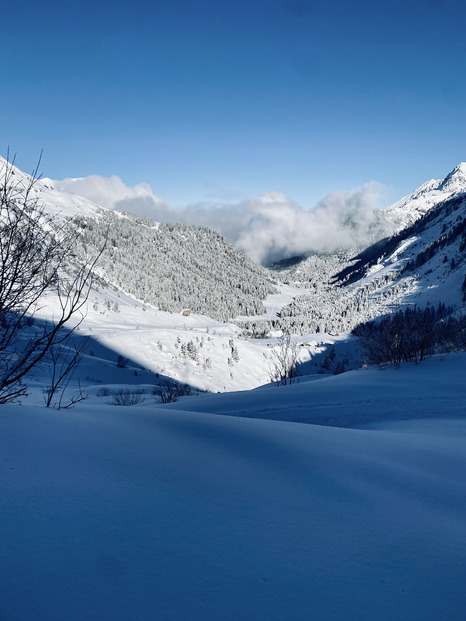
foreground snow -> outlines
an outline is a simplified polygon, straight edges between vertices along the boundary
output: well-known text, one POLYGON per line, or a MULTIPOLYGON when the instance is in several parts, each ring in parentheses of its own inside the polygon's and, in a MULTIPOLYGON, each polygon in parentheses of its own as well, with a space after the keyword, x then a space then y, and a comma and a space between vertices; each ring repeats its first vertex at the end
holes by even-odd
POLYGON ((439 355, 420 364, 404 364, 401 369, 388 368, 382 371, 377 368, 363 368, 336 376, 325 376, 317 375, 299 378, 299 384, 277 388, 272 384, 253 391, 234 393, 230 395, 211 395, 168 405, 168 408, 227 414, 233 416, 249 417, 347 427, 352 427, 399 419, 442 417, 446 415, 459 416, 466 414, 466 353, 447 356, 439 355))
POLYGON ((466 407, 463 383, 466 357, 461 354, 387 372, 368 369, 302 383, 292 387, 186 399, 175 405, 186 410, 204 407, 214 413, 179 411, 147 403, 130 409, 83 403, 73 410, 59 412, 35 406, 3 406, 0 415, 0 443, 2 475, 1 513, 2 519, 0 619, 15 621, 239 620, 417 620, 462 619, 465 611, 466 549, 466 407), (300 406, 303 412, 326 410, 330 417, 338 411, 338 424, 362 424, 358 412, 365 407, 366 426, 358 429, 291 422, 300 406), (228 411, 253 417, 262 402, 263 420, 223 415, 228 411), (428 410, 429 419, 418 418, 437 394, 436 411, 428 410))

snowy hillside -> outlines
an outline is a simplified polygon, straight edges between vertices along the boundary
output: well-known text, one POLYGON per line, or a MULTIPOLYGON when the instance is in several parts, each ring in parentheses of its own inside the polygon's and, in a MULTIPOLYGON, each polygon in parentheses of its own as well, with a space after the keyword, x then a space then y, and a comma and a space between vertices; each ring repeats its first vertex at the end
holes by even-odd
MULTIPOLYGON (((256 339, 247 338, 237 325, 194 314, 188 316, 156 310, 112 288, 105 287, 91 292, 87 314, 79 330, 81 336, 87 335, 91 337, 87 352, 74 377, 74 384, 79 379, 82 386, 90 387, 85 391, 91 395, 107 386, 111 396, 123 386, 131 390, 138 384, 144 384, 145 400, 152 401, 152 387, 168 376, 202 391, 222 392, 252 389, 271 381, 271 364, 277 341, 276 337, 256 339), (127 370, 118 367, 118 355, 127 360, 127 370), (96 357, 100 363, 96 367, 96 357)), ((300 375, 332 374, 337 370, 354 368, 360 365, 356 339, 343 335, 337 337, 326 334, 293 335, 293 341, 300 345, 298 359, 300 375)), ((49 368, 45 366, 37 380, 30 383, 34 393, 33 399, 43 399, 35 393, 49 380, 49 368)), ((37 313, 37 317, 49 317, 54 311, 54 300, 50 299, 47 305, 37 313)))
POLYGON ((421 306, 442 302, 453 307, 456 311, 464 305, 464 291, 462 287, 466 272, 466 195, 461 195, 436 205, 413 225, 402 230, 397 236, 362 253, 355 264, 339 273, 336 277, 342 282, 357 282, 359 286, 368 282, 378 282, 389 279, 390 283, 383 293, 401 288, 407 288, 403 298, 404 303, 415 303, 421 306))
MULTIPOLYGON (((110 286, 115 286, 142 301, 167 311, 176 312, 186 309, 222 320, 228 320, 240 315, 256 315, 265 312, 263 302, 268 295, 276 291, 271 274, 248 258, 217 234, 205 228, 159 224, 146 219, 105 209, 84 198, 56 190, 51 179, 37 180, 32 187, 30 199, 38 202, 57 224, 67 221, 72 236, 77 228, 82 235, 81 258, 97 255, 108 239, 105 251, 99 262, 99 273, 110 286)), ((27 187, 31 177, 13 166, 14 179, 20 186, 27 187)), ((4 173, 6 160, 0 157, 0 179, 4 173)))
POLYGON ((399 223, 400 231, 393 237, 381 240, 360 252, 355 256, 346 251, 335 255, 312 256, 294 266, 288 271, 282 270, 277 273, 286 282, 307 287, 308 291, 300 295, 281 311, 279 318, 270 323, 271 327, 289 329, 293 331, 351 331, 357 324, 397 310, 400 306, 444 303, 458 310, 464 307, 465 282, 466 163, 461 163, 444 180, 428 182, 404 199, 386 210, 385 214, 399 223))
POLYGON ((71 230, 79 232, 83 254, 96 254, 104 244, 107 234, 108 239, 98 266, 98 272, 107 283, 158 309, 173 312, 179 312, 185 309, 221 320, 228 320, 240 315, 256 315, 265 312, 263 302, 267 295, 276 292, 270 272, 254 263, 220 236, 209 229, 189 226, 161 224, 129 214, 105 211, 97 219, 78 216, 70 221, 71 230))

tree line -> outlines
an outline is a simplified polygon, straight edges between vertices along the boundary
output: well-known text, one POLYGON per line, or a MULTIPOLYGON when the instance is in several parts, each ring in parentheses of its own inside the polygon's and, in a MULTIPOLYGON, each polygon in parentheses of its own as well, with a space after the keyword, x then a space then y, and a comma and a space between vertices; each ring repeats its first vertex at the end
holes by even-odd
POLYGON ((367 363, 382 367, 392 365, 398 368, 402 362, 419 362, 439 351, 447 353, 466 350, 466 315, 454 316, 450 314, 452 309, 440 303, 437 307, 430 306, 422 309, 417 307, 401 310, 394 314, 375 321, 360 324, 352 332, 359 337, 363 354, 367 363))

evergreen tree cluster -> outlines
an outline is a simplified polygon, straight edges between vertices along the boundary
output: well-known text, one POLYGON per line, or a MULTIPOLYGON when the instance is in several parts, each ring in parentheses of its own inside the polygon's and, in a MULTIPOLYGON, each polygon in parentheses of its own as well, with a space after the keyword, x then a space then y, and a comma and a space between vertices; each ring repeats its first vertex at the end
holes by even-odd
POLYGON ((288 285, 298 285, 302 287, 314 288, 320 284, 327 283, 331 281, 335 273, 345 267, 354 263, 354 251, 344 250, 331 254, 314 254, 297 262, 286 270, 279 266, 273 268, 278 274, 280 281, 288 285))
POLYGON ((412 277, 398 280, 399 272, 390 272, 359 285, 355 284, 344 288, 336 287, 330 283, 316 279, 307 294, 298 297, 280 311, 279 317, 264 322, 260 322, 253 319, 240 323, 241 327, 249 334, 258 337, 262 333, 266 334, 271 330, 280 330, 287 333, 313 333, 350 332, 358 324, 378 317, 384 309, 391 309, 399 304, 401 299, 412 286, 414 280, 412 277))
POLYGON ((216 233, 206 228, 181 225, 158 224, 153 221, 122 213, 102 211, 98 220, 77 216, 71 223, 80 233, 82 255, 102 246, 102 240, 108 235, 107 245, 98 265, 100 276, 125 292, 164 311, 180 312, 184 309, 225 321, 241 315, 257 315, 265 312, 263 301, 267 295, 276 291, 271 273, 253 262, 216 233))
MULTIPOLYGON (((462 259, 464 263, 464 251, 466 250, 466 220, 463 216, 459 215, 456 224, 449 229, 448 233, 444 232, 439 238, 434 240, 424 248, 425 249, 418 253, 415 259, 407 263, 404 269, 406 271, 412 271, 422 266, 439 252, 447 246, 451 246, 460 236, 459 254, 463 255, 462 259)), ((456 266, 457 262, 453 256, 451 266, 453 270, 456 266)))

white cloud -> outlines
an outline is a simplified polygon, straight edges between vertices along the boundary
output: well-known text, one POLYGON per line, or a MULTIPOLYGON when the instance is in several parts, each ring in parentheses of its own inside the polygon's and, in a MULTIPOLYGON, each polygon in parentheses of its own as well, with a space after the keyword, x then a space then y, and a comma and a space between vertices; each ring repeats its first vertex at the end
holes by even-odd
POLYGON ((374 181, 359 188, 345 192, 332 192, 319 202, 314 209, 308 211, 280 192, 263 193, 260 198, 231 203, 199 203, 173 208, 153 193, 149 185, 143 183, 129 188, 116 176, 109 178, 92 176, 81 179, 67 179, 53 183, 57 189, 82 195, 107 208, 130 212, 162 222, 177 223, 205 226, 215 230, 256 261, 265 264, 288 257, 314 252, 326 252, 351 247, 360 242, 368 243, 385 234, 384 225, 375 208, 383 192, 383 187, 374 181))
POLYGON ((381 196, 382 187, 375 183, 370 183, 358 189, 346 192, 334 192, 318 203, 313 210, 307 211, 284 195, 279 193, 265 193, 257 200, 246 201, 246 210, 248 217, 248 225, 243 227, 234 243, 253 259, 266 264, 287 257, 314 252, 326 252, 350 247, 364 240, 368 241, 375 235, 382 234, 379 230, 379 222, 375 208, 381 196))
POLYGON ((107 177, 103 177, 96 175, 92 175, 84 178, 69 178, 59 181, 54 181, 53 184, 55 188, 61 191, 83 196, 104 207, 111 209, 124 209, 117 206, 121 202, 136 206, 138 210, 138 215, 153 218, 153 211, 168 206, 162 199, 154 194, 149 184, 141 183, 132 187, 128 186, 117 176, 107 177))

